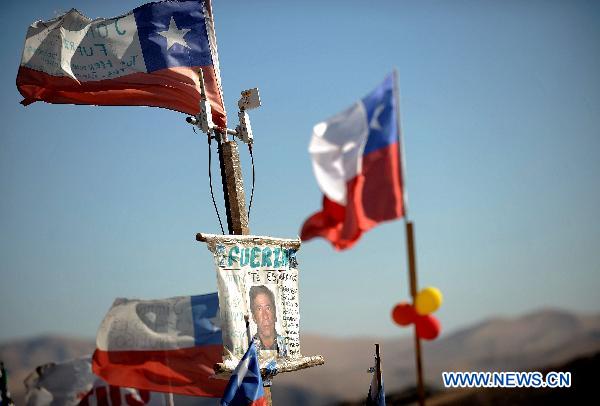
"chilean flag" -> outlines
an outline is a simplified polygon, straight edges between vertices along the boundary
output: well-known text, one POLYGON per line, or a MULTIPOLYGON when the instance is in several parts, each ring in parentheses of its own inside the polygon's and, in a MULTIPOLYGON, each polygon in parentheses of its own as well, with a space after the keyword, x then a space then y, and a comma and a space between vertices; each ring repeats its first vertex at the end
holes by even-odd
POLYGON ((259 367, 255 343, 253 340, 245 354, 232 374, 224 395, 221 401, 221 406, 266 406, 267 404, 264 395, 263 383, 259 367))
POLYGON ((74 9, 52 20, 35 22, 28 29, 22 58, 17 77, 17 86, 24 99, 21 103, 27 105, 37 101, 60 103, 102 105, 138 105, 162 107, 194 115, 199 112, 200 90, 198 72, 201 68, 205 77, 206 92, 212 108, 213 120, 218 126, 227 127, 221 87, 217 48, 210 0, 184 0, 178 1, 165 1, 145 4, 124 15, 108 19, 90 19, 74 9))
POLYGON ((97 335, 96 344, 97 348, 93 356, 93 372, 111 385, 194 396, 221 397, 228 381, 211 378, 214 373, 213 366, 222 360, 222 343, 217 292, 205 295, 177 297, 160 300, 142 300, 116 299, 100 326, 97 335))
POLYGON ((327 238, 337 250, 349 248, 356 243, 362 234, 381 222, 403 217, 405 210, 399 149, 399 130, 395 96, 395 77, 391 73, 375 90, 346 110, 315 126, 309 148, 317 182, 324 195, 322 210, 309 217, 302 226, 301 239, 306 240, 316 237, 327 238))

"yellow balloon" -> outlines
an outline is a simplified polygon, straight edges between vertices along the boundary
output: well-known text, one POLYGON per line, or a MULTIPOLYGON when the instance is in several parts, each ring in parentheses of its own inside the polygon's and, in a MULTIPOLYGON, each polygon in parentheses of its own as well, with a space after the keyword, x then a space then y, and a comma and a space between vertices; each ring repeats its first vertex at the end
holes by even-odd
POLYGON ((421 315, 426 315, 430 314, 436 310, 441 306, 443 298, 442 294, 440 290, 434 287, 426 287, 420 291, 417 295, 415 299, 415 308, 417 313, 421 315))

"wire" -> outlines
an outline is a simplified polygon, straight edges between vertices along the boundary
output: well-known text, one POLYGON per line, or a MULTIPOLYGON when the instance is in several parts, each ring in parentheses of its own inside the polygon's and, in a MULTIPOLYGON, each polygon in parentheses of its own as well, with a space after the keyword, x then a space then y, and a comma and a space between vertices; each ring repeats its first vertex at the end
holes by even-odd
MULTIPOLYGON (((221 219, 216 203, 214 196, 212 184, 212 173, 211 171, 212 161, 211 134, 208 134, 207 138, 208 144, 208 167, 209 183, 211 196, 213 204, 219 223, 221 231, 223 235, 225 234, 222 223, 221 219)), ((193 126, 194 134, 196 131, 193 126)))
POLYGON ((252 185, 251 194, 248 211, 248 224, 250 221, 250 216, 253 200, 254 191, 255 185, 255 170, 253 152, 252 144, 248 144, 249 153, 251 158, 252 170, 252 185))
POLYGON ((211 162, 212 157, 211 148, 211 136, 212 135, 208 134, 208 142, 209 156, 208 160, 209 170, 209 182, 212 201, 216 212, 221 230, 223 235, 225 234, 220 216, 215 200, 213 190, 212 183, 211 162))

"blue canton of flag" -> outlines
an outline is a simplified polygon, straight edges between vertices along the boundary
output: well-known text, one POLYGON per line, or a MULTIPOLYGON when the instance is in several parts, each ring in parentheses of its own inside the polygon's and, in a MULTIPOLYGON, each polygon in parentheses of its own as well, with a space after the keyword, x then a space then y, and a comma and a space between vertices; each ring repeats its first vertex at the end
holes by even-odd
POLYGON ((215 344, 222 344, 222 335, 219 318, 219 308, 218 295, 216 292, 210 294, 191 296, 192 315, 194 324, 195 346, 215 344))
POLYGON ((386 77, 383 83, 368 95, 362 99, 367 115, 367 123, 369 132, 363 154, 366 155, 373 151, 398 141, 398 136, 395 110, 394 85, 394 78, 392 73, 386 77))
POLYGON ((206 30, 204 1, 193 1, 161 2, 145 4, 135 9, 134 13, 141 47, 148 72, 174 67, 187 66, 204 66, 213 64, 206 30))
POLYGON ((257 406, 266 404, 255 344, 253 341, 247 351, 234 371, 225 390, 225 394, 221 401, 221 406, 246 406, 248 405, 257 406))

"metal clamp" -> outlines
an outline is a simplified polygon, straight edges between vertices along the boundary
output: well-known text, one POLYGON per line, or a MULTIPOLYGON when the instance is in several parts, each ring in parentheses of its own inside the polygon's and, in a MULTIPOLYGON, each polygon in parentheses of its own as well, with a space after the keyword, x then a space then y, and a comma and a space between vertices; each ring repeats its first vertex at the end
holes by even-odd
POLYGON ((200 111, 198 115, 185 118, 188 123, 198 127, 202 131, 211 137, 211 132, 216 132, 226 139, 227 134, 233 135, 249 145, 253 143, 253 134, 249 116, 246 111, 260 107, 261 103, 258 88, 254 88, 242 91, 238 104, 239 110, 238 115, 239 123, 236 127, 236 129, 224 128, 215 125, 212 119, 212 111, 210 103, 207 98, 206 94, 204 78, 202 70, 199 71, 200 93, 200 111))

